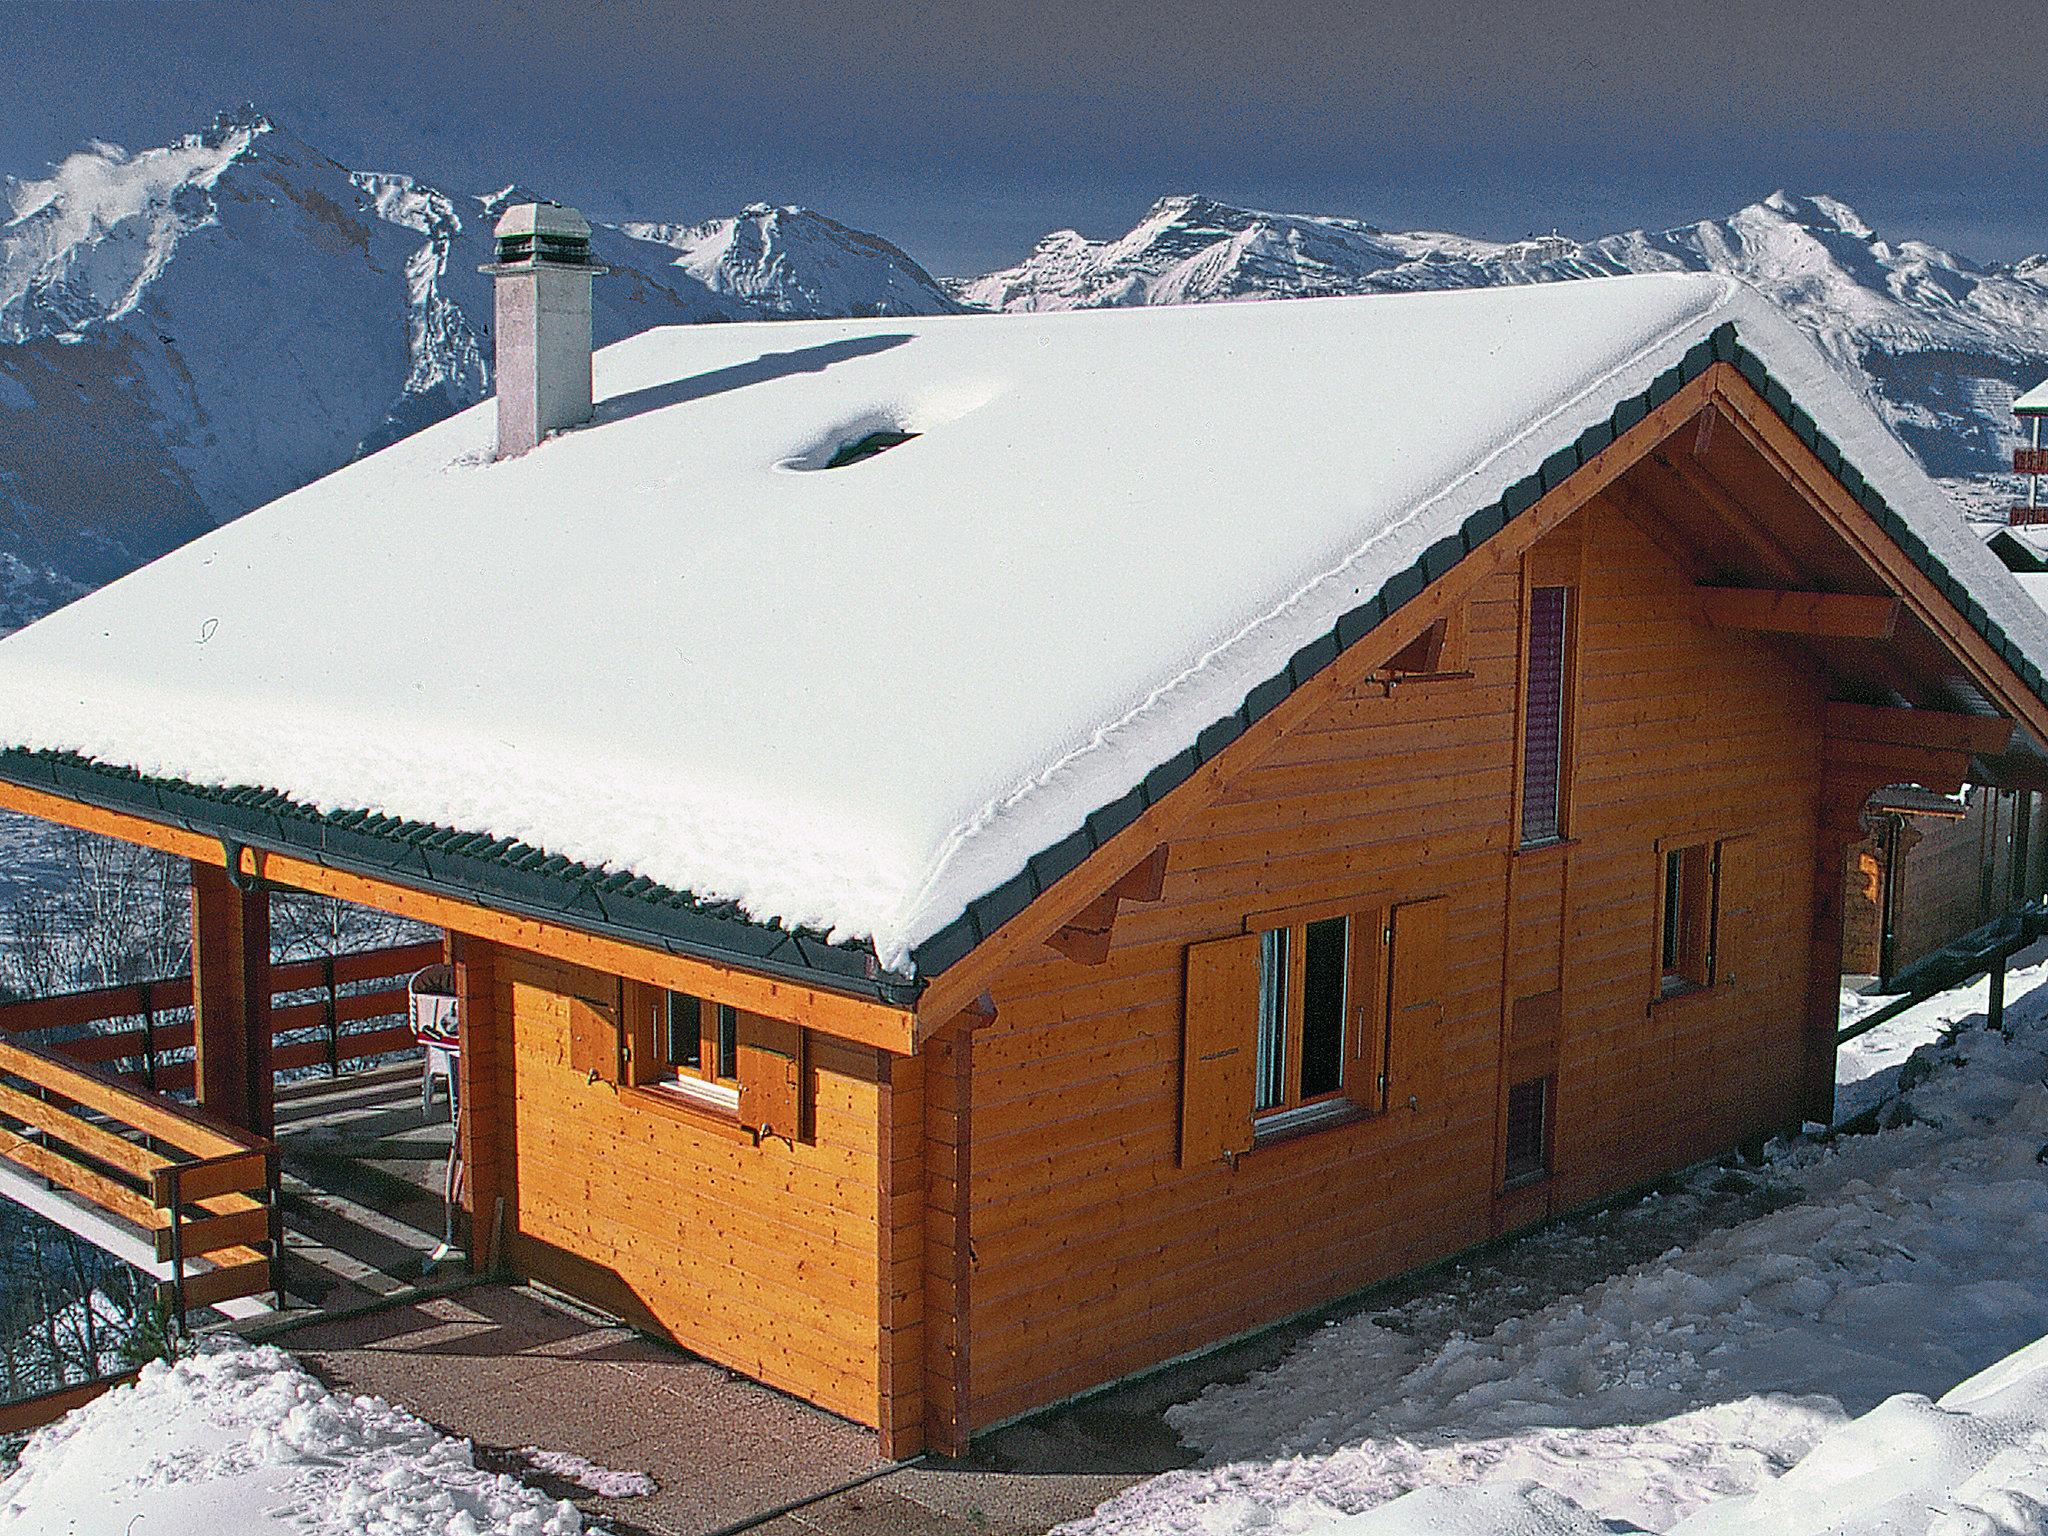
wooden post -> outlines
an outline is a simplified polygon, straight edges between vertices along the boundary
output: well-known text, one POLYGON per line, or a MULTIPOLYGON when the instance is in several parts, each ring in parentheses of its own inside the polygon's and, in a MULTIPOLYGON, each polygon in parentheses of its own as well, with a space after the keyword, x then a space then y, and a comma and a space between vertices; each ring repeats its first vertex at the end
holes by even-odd
POLYGON ((452 941, 459 1034, 456 1084, 463 1194, 462 1205, 468 1217, 467 1249, 472 1273, 490 1275, 505 1262, 498 1249, 503 1237, 493 1217, 501 1198, 510 1204, 514 1186, 509 1131, 503 1123, 503 1100, 497 1080, 508 1059, 496 1008, 491 943, 459 934, 452 941))
POLYGON ((924 1450, 926 1429, 924 1324, 926 1191, 924 1172, 925 1140, 923 1100, 924 1057, 878 1053, 879 1104, 878 1259, 878 1326, 879 1358, 877 1419, 882 1457, 899 1461, 924 1450))
POLYGON ((964 1455, 972 1435, 970 1351, 972 1254, 971 1239, 971 1058, 974 1026, 992 1020, 994 1011, 984 993, 982 1001, 925 1042, 923 1091, 924 1261, 923 1331, 925 1363, 926 1450, 948 1456, 964 1455))
POLYGON ((1825 781, 1816 839, 1807 1010, 1801 1041, 1801 1115, 1806 1122, 1833 1123, 1844 940, 1845 861, 1848 849, 1867 835, 1861 819, 1870 791, 1861 785, 1825 781))
POLYGON ((2004 1033, 2004 997, 2007 964, 2010 952, 2001 941, 1990 969, 1987 1008, 1987 1027, 1994 1030, 2004 1033))
POLYGON ((272 1064, 269 894, 264 886, 248 892, 237 889, 222 868, 194 861, 191 866, 193 926, 192 974, 196 1089, 200 1104, 236 1125, 265 1137, 274 1134, 274 1085, 272 1064))

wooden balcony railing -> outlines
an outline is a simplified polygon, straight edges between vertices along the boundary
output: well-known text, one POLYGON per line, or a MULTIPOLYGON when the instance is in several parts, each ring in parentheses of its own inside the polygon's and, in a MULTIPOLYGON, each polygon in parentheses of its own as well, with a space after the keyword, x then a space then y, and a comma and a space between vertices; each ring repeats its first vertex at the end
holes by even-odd
POLYGON ((159 1284, 159 1296, 181 1324, 188 1310, 271 1291, 282 1306, 276 1267, 282 1248, 278 1147, 274 1141, 249 1135, 189 1107, 48 1051, 16 1041, 0 1043, 0 1159, 70 1192, 116 1221, 138 1230, 170 1272, 159 1284))
POLYGON ((2048 448, 2016 447, 2013 454, 2013 469, 2015 473, 2030 475, 2048 474, 2048 448))
MULTIPOLYGON (((440 942, 430 942, 278 963, 271 966, 273 1067, 279 1073, 322 1067, 336 1075, 345 1063, 407 1049, 413 1044, 407 1020, 406 978, 442 957, 440 942)), ((100 1068, 157 1092, 190 1092, 193 1086, 190 974, 0 1005, 0 1038, 27 1041, 70 1061, 100 1068)))

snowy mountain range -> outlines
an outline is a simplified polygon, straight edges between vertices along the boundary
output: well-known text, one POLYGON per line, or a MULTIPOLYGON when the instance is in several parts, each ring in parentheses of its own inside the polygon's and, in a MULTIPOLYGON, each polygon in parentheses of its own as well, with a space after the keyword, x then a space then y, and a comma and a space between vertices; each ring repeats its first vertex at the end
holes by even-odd
MULTIPOLYGON (((502 206, 534 195, 514 186, 482 196, 454 196, 401 174, 351 171, 250 109, 167 147, 132 153, 96 142, 66 158, 48 178, 0 185, 11 213, 0 235, 0 630, 489 393, 491 282, 476 269, 491 257, 491 229, 502 206)), ((957 307, 930 275, 894 246, 808 210, 754 205, 731 217, 693 225, 597 226, 592 247, 613 274, 595 287, 594 337, 599 346, 653 326, 685 322, 856 314, 929 314, 957 307)))
POLYGON ((1114 240, 1092 241, 1069 229, 1050 234, 1018 266, 950 285, 963 304, 988 309, 1031 310, 1367 293, 1538 282, 1655 271, 1713 271, 1742 278, 1779 303, 1849 376, 1861 381, 1892 425, 1936 476, 1986 476, 2007 468, 2016 430, 2008 408, 2013 395, 2048 376, 2048 257, 2034 256, 2016 264, 1981 264, 1921 242, 1887 243, 1839 200, 1777 193, 1730 216, 1655 233, 1637 231, 1581 242, 1555 235, 1500 244, 1436 232, 1389 232, 1356 220, 1255 212, 1194 195, 1162 198, 1130 232, 1114 240))
MULTIPOLYGON (((92 142, 39 179, 0 183, 8 209, 0 228, 0 631, 228 519, 488 394, 490 231, 500 208, 536 195, 518 187, 458 196, 399 173, 352 171, 249 108, 171 145, 134 153, 92 142)), ((1886 243, 1840 201, 1776 194, 1725 219, 1581 242, 1554 236, 1503 244, 1432 231, 1392 232, 1352 219, 1255 212, 1194 195, 1164 198, 1126 235, 1098 242, 1068 229, 1046 236, 1021 264, 989 275, 939 282, 896 246, 806 209, 757 204, 710 222, 597 225, 593 251, 615 274, 595 286, 595 339, 601 345, 651 326, 696 321, 1223 301, 1545 281, 1627 272, 1706 269, 1740 276, 1777 300, 1867 392, 1930 469, 1988 507, 2004 497, 2012 395, 2048 374, 2048 258, 1984 265, 1918 242, 1886 243)))

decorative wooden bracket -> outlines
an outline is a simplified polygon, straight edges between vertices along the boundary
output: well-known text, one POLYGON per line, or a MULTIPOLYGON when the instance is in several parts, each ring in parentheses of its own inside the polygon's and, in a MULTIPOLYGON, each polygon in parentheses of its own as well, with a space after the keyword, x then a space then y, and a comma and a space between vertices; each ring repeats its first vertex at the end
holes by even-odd
POLYGON ((1168 855, 1168 845, 1162 844, 1047 939, 1047 945, 1080 964, 1099 965, 1108 959, 1114 923, 1122 901, 1149 902, 1160 899, 1168 855))
POLYGON ((1703 611, 1708 622, 1722 629, 1841 639, 1888 639, 1893 635, 1902 605, 1896 596, 1737 588, 1702 588, 1703 611))

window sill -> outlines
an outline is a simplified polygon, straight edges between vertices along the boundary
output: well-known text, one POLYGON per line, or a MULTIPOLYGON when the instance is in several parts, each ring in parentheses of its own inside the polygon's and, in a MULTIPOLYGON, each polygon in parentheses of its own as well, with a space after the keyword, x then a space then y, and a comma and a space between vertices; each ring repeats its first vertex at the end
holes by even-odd
POLYGON ((1517 858, 1540 859, 1544 857, 1559 857, 1579 844, 1579 839, 1572 837, 1558 837, 1535 843, 1520 844, 1513 850, 1511 856, 1517 858))
POLYGON ((1497 1198, 1504 1198, 1541 1185, 1551 1177, 1550 1169, 1540 1168, 1508 1179, 1502 1184, 1498 1192, 1497 1198))
POLYGON ((706 1084, 701 1088, 670 1081, 621 1087, 621 1097, 635 1108, 643 1109, 682 1121, 696 1127, 728 1133, 735 1138, 754 1139, 740 1124, 737 1091, 706 1084))
POLYGON ((1688 999, 1713 995, 1717 990, 1713 984, 1680 979, 1667 979, 1650 1000, 1650 1009, 1655 1010, 1688 999))
POLYGON ((1254 1121, 1252 1151, 1257 1150, 1370 1118, 1369 1110, 1354 1101, 1340 1098, 1267 1114, 1254 1121))

